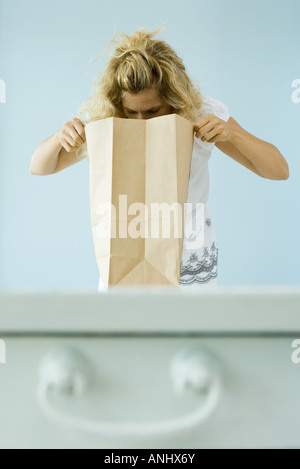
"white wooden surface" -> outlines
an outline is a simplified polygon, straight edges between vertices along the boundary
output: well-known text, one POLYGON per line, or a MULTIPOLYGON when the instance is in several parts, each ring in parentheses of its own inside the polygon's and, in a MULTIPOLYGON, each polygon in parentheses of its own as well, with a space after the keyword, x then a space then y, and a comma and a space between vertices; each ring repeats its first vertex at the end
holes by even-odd
POLYGON ((248 288, 219 288, 214 291, 205 291, 197 293, 191 289, 190 293, 174 291, 170 292, 154 290, 152 292, 139 290, 103 293, 77 292, 42 292, 38 293, 22 292, 0 292, 0 332, 57 332, 61 333, 114 332, 154 332, 158 333, 209 332, 275 332, 280 333, 300 331, 300 287, 248 288))
POLYGON ((91 294, 87 292, 77 293, 1 293, 0 298, 0 338, 6 343, 7 363, 0 366, 0 448, 105 448, 109 449, 146 448, 300 448, 299 424, 300 418, 300 366, 292 362, 292 342, 300 337, 300 289, 287 288, 273 290, 225 289, 203 294, 153 293, 91 294), (139 421, 164 419, 182 415, 196 408, 200 401, 197 397, 175 395, 170 376, 170 365, 173 357, 183 349, 203 350, 214 356, 219 365, 224 388, 220 403, 214 414, 204 426, 171 438, 147 439, 109 439, 61 427, 47 420, 37 404, 38 371, 41 360, 50 350, 73 347, 85 355, 94 369, 93 382, 86 395, 79 398, 58 398, 57 405, 80 417, 113 421, 139 421))

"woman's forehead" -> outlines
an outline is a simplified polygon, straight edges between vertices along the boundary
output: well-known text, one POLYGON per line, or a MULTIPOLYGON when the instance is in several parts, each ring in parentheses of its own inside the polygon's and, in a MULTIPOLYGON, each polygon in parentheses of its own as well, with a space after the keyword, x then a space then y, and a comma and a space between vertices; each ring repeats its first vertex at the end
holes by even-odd
POLYGON ((154 107, 156 105, 161 105, 162 101, 159 95, 157 87, 153 87, 134 94, 126 92, 124 93, 122 102, 123 106, 127 107, 134 106, 150 106, 154 107))

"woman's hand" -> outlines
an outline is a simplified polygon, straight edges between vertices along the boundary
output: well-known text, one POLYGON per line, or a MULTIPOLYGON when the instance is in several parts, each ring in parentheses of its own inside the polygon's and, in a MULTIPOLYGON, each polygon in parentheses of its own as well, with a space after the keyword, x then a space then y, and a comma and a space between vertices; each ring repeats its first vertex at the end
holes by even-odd
POLYGON ((231 129, 229 123, 217 117, 213 114, 209 114, 206 116, 197 123, 193 123, 194 129, 197 138, 201 138, 201 141, 211 143, 222 142, 229 141, 231 133, 230 134, 231 129))
POLYGON ((79 119, 75 118, 74 119, 65 124, 57 133, 59 141, 63 148, 69 153, 74 151, 78 149, 85 143, 86 139, 84 125, 79 119))

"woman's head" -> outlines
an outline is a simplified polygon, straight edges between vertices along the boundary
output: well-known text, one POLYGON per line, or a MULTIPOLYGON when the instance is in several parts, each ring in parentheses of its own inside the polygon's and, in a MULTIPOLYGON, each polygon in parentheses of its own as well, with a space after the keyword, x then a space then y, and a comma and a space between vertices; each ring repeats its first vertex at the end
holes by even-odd
POLYGON ((171 47, 164 41, 152 39, 161 28, 151 32, 143 30, 136 32, 130 36, 123 33, 119 39, 115 38, 112 42, 115 46, 109 62, 95 84, 93 96, 82 105, 80 112, 87 112, 87 122, 107 117, 148 118, 172 113, 176 113, 190 120, 196 120, 203 110, 203 102, 199 91, 195 88, 187 74, 182 61, 171 47))
POLYGON ((174 111, 173 107, 166 102, 162 97, 159 91, 158 85, 155 84, 150 87, 146 88, 142 91, 135 93, 124 91, 122 94, 121 105, 122 103, 122 111, 126 118, 135 119, 147 119, 167 115, 173 113, 174 111))

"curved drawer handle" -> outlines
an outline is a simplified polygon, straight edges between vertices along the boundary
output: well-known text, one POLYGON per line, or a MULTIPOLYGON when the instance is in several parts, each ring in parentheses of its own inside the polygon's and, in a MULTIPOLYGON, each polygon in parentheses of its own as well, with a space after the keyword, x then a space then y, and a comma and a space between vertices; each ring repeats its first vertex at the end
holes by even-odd
POLYGON ((222 385, 219 373, 210 357, 198 351, 185 351, 176 356, 171 365, 171 373, 177 392, 187 392, 207 395, 196 410, 181 417, 153 422, 117 422, 95 421, 75 416, 57 407, 53 401, 54 394, 72 394, 82 395, 88 386, 91 372, 89 364, 84 357, 75 351, 64 350, 48 357, 43 361, 41 369, 41 377, 38 389, 38 399, 41 409, 49 419, 63 426, 67 426, 77 430, 92 433, 106 437, 146 437, 161 436, 184 431, 204 424, 216 408, 219 402, 222 390, 222 385))

